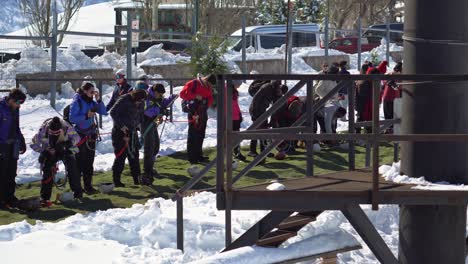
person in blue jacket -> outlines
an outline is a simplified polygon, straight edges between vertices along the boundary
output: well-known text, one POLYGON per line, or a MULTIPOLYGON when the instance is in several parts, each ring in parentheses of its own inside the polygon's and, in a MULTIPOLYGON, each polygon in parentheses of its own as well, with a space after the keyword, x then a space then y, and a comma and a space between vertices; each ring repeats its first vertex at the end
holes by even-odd
POLYGON ((92 82, 85 81, 82 86, 77 90, 70 108, 70 122, 74 124, 74 128, 81 138, 80 142, 78 143, 79 151, 76 156, 79 174, 83 176, 84 190, 87 194, 92 194, 98 191, 92 187, 92 178, 94 171, 93 165, 95 156, 96 141, 98 136, 96 114, 107 115, 107 111, 98 91, 92 82))
POLYGON ((106 110, 109 111, 113 106, 116 102, 119 97, 126 94, 131 92, 133 89, 130 84, 128 84, 127 80, 125 77, 125 71, 121 69, 116 72, 115 76, 116 82, 115 87, 110 100, 106 107, 106 110))
POLYGON ((19 89, 15 88, 10 90, 9 94, 0 101, 0 208, 16 207, 20 206, 20 201, 15 195, 15 189, 16 185, 15 180, 17 168, 17 162, 20 154, 23 154, 26 150, 25 140, 21 132, 19 125, 19 112, 20 106, 26 101, 26 95, 19 89))

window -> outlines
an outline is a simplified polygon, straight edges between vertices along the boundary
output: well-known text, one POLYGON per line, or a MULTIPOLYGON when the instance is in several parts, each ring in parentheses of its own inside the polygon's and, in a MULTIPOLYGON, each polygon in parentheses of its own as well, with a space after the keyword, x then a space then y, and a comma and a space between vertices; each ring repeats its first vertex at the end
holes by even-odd
POLYGON ((264 49, 273 49, 279 47, 284 44, 286 43, 286 38, 284 33, 279 33, 275 34, 261 35, 260 38, 261 47, 264 49))
POLYGON ((340 40, 334 40, 336 41, 332 41, 329 45, 329 49, 330 48, 332 49, 338 47, 336 46, 340 46, 341 42, 340 40))
POLYGON ((346 39, 344 40, 343 41, 343 46, 352 46, 353 44, 351 40, 347 39, 346 39))
POLYGON ((293 32, 293 47, 312 47, 317 45, 316 39, 316 35, 315 33, 301 32, 293 32))

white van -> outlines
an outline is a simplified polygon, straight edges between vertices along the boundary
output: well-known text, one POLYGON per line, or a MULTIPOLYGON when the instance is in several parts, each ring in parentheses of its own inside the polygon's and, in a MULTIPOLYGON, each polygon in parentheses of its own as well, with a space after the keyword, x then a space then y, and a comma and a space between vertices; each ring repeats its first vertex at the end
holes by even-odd
MULTIPOLYGON (((254 26, 246 27, 246 48, 252 46, 256 51, 260 51, 277 48, 286 43, 286 32, 287 30, 286 25, 264 25, 260 26, 254 26)), ((316 47, 320 48, 320 32, 318 24, 295 24, 293 26, 292 41, 293 47, 316 47)), ((242 28, 232 33, 228 40, 228 48, 232 50, 239 51, 242 49, 242 28)))

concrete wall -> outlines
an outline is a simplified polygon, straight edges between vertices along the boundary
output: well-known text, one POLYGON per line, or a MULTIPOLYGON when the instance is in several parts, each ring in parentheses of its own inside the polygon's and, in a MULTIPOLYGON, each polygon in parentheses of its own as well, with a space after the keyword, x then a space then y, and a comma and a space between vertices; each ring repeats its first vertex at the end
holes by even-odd
MULTIPOLYGON (((247 72, 251 72, 253 69, 261 74, 285 74, 285 63, 284 59, 263 59, 261 60, 254 60, 246 61, 247 67, 247 72)), ((310 56, 308 57, 303 57, 304 62, 312 68, 317 71, 321 70, 321 66, 325 61, 325 56, 310 56)), ((349 62, 349 55, 329 55, 329 62, 338 62, 342 60, 345 60, 349 62)), ((234 61, 241 68, 242 61, 234 61)))
MULTIPOLYGON (((141 67, 145 72, 146 74, 155 75, 153 74, 158 74, 164 77, 165 78, 194 78, 194 76, 192 76, 191 71, 189 66, 185 64, 168 64, 170 65, 165 65, 145 66, 141 66, 141 67)), ((174 81, 173 84, 177 86, 185 84, 186 81, 174 81)))
MULTIPOLYGON (((148 74, 159 74, 166 78, 193 78, 190 71, 190 66, 183 64, 172 64, 168 65, 144 66, 140 67, 148 74)), ((26 87, 29 95, 34 96, 38 94, 46 94, 50 91, 51 83, 46 81, 22 81, 21 79, 25 80, 30 79, 44 79, 51 78, 51 73, 34 73, 30 74, 17 74, 17 79, 20 79, 20 84, 26 87)), ((283 59, 265 59, 261 60, 251 60, 246 62, 248 72, 254 70, 262 74, 284 74, 285 70, 285 64, 283 59)), ((113 84, 113 69, 91 69, 89 70, 82 70, 57 72, 57 78, 72 79, 78 79, 88 75, 97 78, 109 79, 112 80, 106 83, 113 84)), ((304 61, 315 70, 320 71, 322 63, 326 60, 324 56, 312 56, 308 57, 303 57, 304 61)), ((329 62, 337 62, 341 60, 346 60, 349 62, 349 55, 333 55, 329 57, 329 62)), ((180 81, 174 81, 173 84, 177 86, 182 85, 187 81, 182 80, 180 81)), ((81 81, 72 82, 73 87, 77 88, 81 85, 81 81)), ((240 68, 241 66, 241 61, 234 61, 240 68)), ((58 92, 60 89, 60 84, 58 84, 58 92)))
MULTIPOLYGON (((29 95, 34 96, 40 94, 47 94, 50 90, 52 83, 47 81, 25 81, 28 79, 50 79, 52 76, 50 72, 45 73, 41 72, 42 73, 21 74, 17 74, 16 77, 19 81, 20 84, 24 86, 27 90, 29 95)), ((110 80, 107 84, 112 84, 114 83, 113 79, 114 77, 112 69, 88 69, 90 70, 62 71, 56 73, 57 78, 70 79, 77 79, 82 78, 89 75, 95 78, 105 78, 110 80)), ((73 88, 77 88, 81 86, 82 81, 73 81, 72 84, 73 88)), ((57 90, 60 91, 61 84, 59 82, 57 85, 57 90)), ((102 83, 106 85, 106 82, 102 83)))

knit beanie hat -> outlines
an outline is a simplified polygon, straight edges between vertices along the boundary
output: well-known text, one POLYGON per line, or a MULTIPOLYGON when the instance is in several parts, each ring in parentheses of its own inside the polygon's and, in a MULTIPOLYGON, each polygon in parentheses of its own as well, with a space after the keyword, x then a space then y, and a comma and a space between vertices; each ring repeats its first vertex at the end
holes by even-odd
POLYGON ((132 91, 131 94, 133 101, 141 101, 145 99, 146 99, 147 95, 146 91, 142 89, 139 89, 132 91))
POLYGON ((59 117, 55 116, 57 117, 52 118, 52 119, 49 123, 49 134, 55 135, 59 134, 61 129, 62 129, 62 124, 59 117))
POLYGON ((135 87, 136 90, 142 89, 143 90, 147 90, 149 88, 148 84, 143 81, 137 81, 135 87))
POLYGON ((153 90, 154 91, 158 93, 164 94, 166 91, 164 85, 160 83, 156 83, 158 84, 154 84, 152 88, 153 90))

